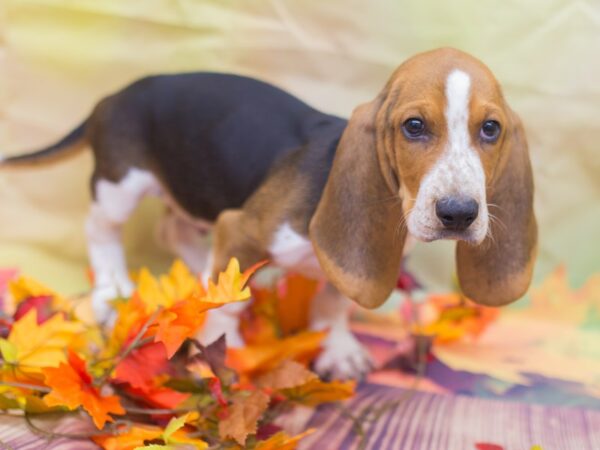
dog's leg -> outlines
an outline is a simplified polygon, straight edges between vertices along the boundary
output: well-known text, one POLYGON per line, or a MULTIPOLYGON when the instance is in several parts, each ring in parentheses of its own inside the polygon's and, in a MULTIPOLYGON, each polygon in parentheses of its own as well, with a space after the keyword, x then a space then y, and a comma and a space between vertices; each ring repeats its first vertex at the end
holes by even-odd
POLYGON ((122 226, 133 212, 143 196, 156 188, 156 181, 150 173, 135 169, 131 169, 119 182, 112 182, 95 176, 94 189, 95 200, 91 206, 86 223, 86 230, 90 262, 94 275, 94 289, 92 295, 92 304, 96 320, 103 322, 109 320, 111 313, 109 301, 120 296, 127 297, 131 295, 133 287, 128 275, 125 257, 121 239, 122 226))
POLYGON ((324 287, 313 299, 310 315, 310 327, 314 330, 329 330, 324 342, 322 352, 315 362, 315 370, 323 376, 345 379, 352 378, 359 379, 367 375, 373 365, 370 356, 354 336, 349 327, 349 309, 351 305, 351 301, 345 297, 331 284, 327 283, 324 287))
POLYGON ((160 242, 169 250, 184 261, 194 274, 204 274, 209 270, 208 263, 209 244, 207 241, 207 230, 203 230, 182 218, 175 213, 169 211, 162 219, 159 225, 158 233, 160 242))
MULTIPOLYGON (((213 237, 214 241, 212 253, 209 257, 211 263, 210 274, 206 274, 205 278, 216 277, 218 273, 225 270, 231 258, 235 257, 239 260, 241 271, 245 269, 267 257, 266 252, 262 251, 260 246, 247 232, 246 224, 244 224, 244 213, 240 210, 225 210, 219 217, 214 227, 213 237)), ((243 347, 243 340, 239 332, 239 315, 247 307, 247 302, 237 302, 209 311, 200 339, 205 344, 209 344, 225 334, 228 347, 243 347)))

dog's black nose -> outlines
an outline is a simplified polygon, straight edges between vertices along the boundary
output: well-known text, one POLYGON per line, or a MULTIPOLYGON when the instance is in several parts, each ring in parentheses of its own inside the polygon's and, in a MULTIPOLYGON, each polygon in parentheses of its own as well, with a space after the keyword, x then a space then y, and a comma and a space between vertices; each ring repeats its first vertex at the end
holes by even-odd
POLYGON ((478 204, 473 198, 448 197, 444 197, 436 202, 436 214, 446 229, 457 231, 464 231, 474 222, 478 214, 478 204))

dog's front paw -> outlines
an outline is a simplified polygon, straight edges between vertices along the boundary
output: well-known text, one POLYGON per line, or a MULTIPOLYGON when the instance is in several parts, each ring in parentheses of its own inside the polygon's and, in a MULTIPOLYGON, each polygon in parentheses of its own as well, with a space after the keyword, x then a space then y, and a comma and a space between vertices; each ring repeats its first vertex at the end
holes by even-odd
POLYGON ((372 370, 373 366, 372 358, 349 330, 338 330, 332 329, 324 343, 324 349, 315 362, 314 367, 317 372, 323 377, 333 379, 362 379, 372 370))

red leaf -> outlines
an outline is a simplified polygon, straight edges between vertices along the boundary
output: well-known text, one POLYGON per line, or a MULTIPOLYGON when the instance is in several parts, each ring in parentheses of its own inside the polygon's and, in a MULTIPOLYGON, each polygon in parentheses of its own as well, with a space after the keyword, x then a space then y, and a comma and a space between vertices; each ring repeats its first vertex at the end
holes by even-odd
POLYGON ((19 320, 23 316, 32 309, 36 309, 37 313, 37 325, 42 324, 56 313, 53 309, 52 303, 53 297, 49 295, 41 295, 43 296, 30 297, 18 304, 14 317, 15 320, 19 320))
POLYGON ((218 402, 221 407, 226 408, 228 404, 227 400, 223 397, 222 387, 220 379, 216 377, 208 379, 208 387, 211 393, 215 398, 218 402))
POLYGON ((124 359, 117 365, 115 372, 115 380, 119 382, 124 382, 128 383, 133 387, 143 390, 148 389, 152 386, 152 379, 157 375, 166 371, 168 363, 166 350, 163 344, 153 342, 142 346, 134 350, 124 359))
POLYGON ((478 450, 503 450, 505 449, 501 446, 496 444, 488 443, 476 443, 474 447, 478 450))
POLYGON ((173 409, 179 406, 192 395, 189 393, 184 393, 162 386, 156 386, 148 387, 148 386, 143 389, 128 388, 127 392, 154 407, 160 408, 173 409))

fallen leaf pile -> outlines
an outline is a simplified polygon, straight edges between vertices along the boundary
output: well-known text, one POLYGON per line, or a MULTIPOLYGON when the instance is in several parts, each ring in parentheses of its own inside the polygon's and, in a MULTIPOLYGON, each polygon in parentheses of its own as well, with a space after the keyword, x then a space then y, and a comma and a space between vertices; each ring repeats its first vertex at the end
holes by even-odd
POLYGON ((467 339, 476 340, 485 330, 489 325, 497 319, 500 313, 500 309, 478 305, 457 292, 440 294, 430 294, 425 302, 417 304, 406 302, 401 306, 401 315, 404 319, 405 323, 411 330, 413 334, 431 338, 436 346, 467 339))
POLYGON ((205 347, 195 339, 209 310, 229 303, 247 300, 250 296, 249 279, 258 266, 241 273, 237 260, 232 259, 225 272, 205 287, 181 262, 175 262, 168 274, 156 278, 144 269, 137 275, 137 288, 131 298, 114 301, 116 316, 112 326, 104 328, 81 321, 70 301, 23 275, 8 286, 15 310, 3 309, 0 345, 2 367, 0 373, 0 409, 7 411, 20 410, 26 420, 30 415, 77 410, 88 416, 98 430, 88 437, 104 449, 121 450, 141 448, 156 449, 292 449, 307 432, 291 437, 277 425, 277 418, 296 405, 312 406, 345 399, 353 395, 355 383, 321 380, 306 367, 319 351, 323 334, 304 331, 307 315, 306 298, 316 291, 317 286, 306 281, 291 279, 294 288, 279 294, 295 312, 286 318, 278 317, 278 305, 270 291, 255 291, 256 300, 245 317, 242 332, 249 345, 241 349, 227 349, 224 337, 205 347))

